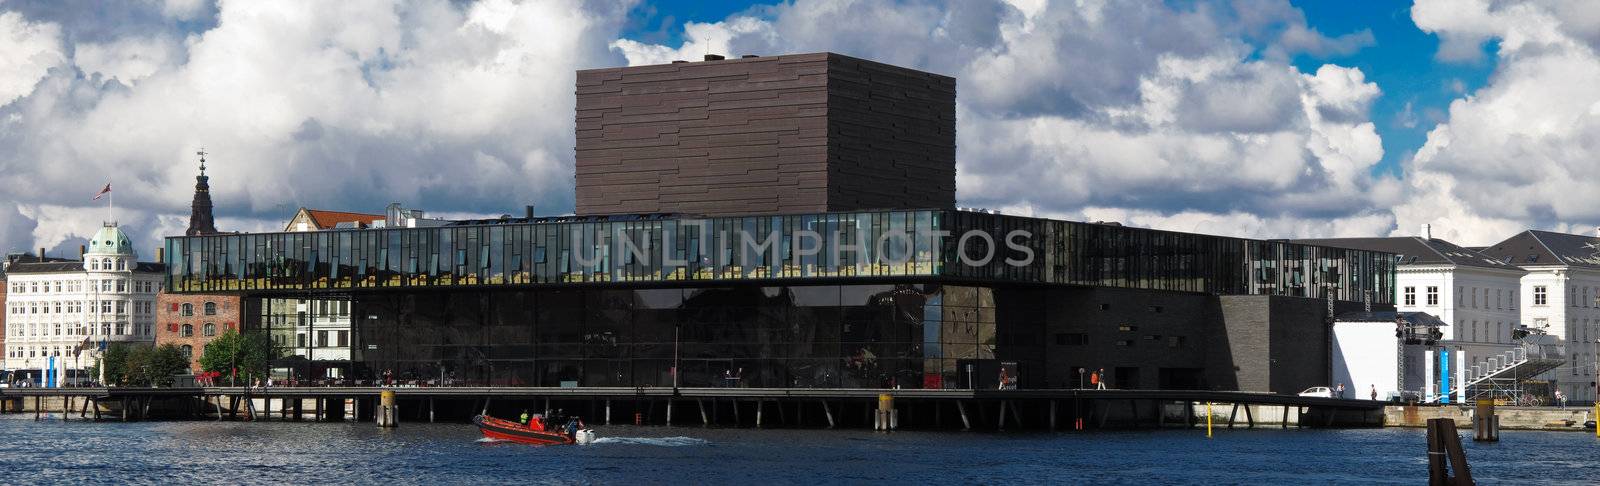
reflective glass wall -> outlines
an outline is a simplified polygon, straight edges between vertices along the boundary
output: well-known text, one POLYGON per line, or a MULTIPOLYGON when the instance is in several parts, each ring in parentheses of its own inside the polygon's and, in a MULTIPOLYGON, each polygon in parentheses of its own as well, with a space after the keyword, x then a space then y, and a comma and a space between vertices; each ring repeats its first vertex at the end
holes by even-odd
POLYGON ((951 277, 989 282, 1053 283, 1224 294, 1282 295, 1392 304, 1394 255, 1378 252, 1162 231, 1103 224, 1058 221, 962 211, 929 210, 692 219, 639 219, 573 218, 418 228, 175 237, 167 239, 168 288, 178 293, 284 291, 355 291, 366 289, 704 282, 718 285, 737 282, 898 277, 951 277))
MULTIPOLYGON (((686 387, 926 388, 966 388, 973 377, 966 364, 985 373, 976 383, 983 387, 996 367, 996 319, 994 290, 984 287, 903 284, 889 285, 758 286, 748 285, 694 289, 441 291, 361 294, 352 303, 354 337, 347 348, 349 362, 311 363, 317 369, 340 369, 339 373, 315 373, 319 377, 337 377, 352 385, 369 384, 389 373, 404 384, 440 386, 674 386, 674 362, 681 368, 676 384, 686 387)), ((246 331, 287 337, 305 331, 308 326, 274 316, 275 310, 247 323, 246 331)), ((274 338, 282 356, 307 356, 299 341, 274 338)), ((261 309, 284 308, 269 303, 261 309)))

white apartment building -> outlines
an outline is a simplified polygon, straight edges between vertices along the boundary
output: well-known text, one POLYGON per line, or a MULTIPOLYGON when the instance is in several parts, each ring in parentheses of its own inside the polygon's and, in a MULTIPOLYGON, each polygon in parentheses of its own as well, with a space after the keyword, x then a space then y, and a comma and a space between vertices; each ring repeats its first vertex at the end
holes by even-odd
POLYGON ((1567 365, 1540 377, 1554 381, 1570 401, 1587 402, 1595 399, 1594 382, 1597 378, 1595 368, 1600 352, 1595 340, 1600 340, 1600 287, 1600 238, 1589 236, 1531 230, 1518 234, 1485 249, 1483 253, 1500 261, 1519 266, 1528 273, 1521 278, 1522 320, 1531 328, 1540 329, 1566 343, 1567 365))
POLYGON ((131 241, 113 222, 105 225, 95 233, 80 260, 64 260, 8 263, 5 270, 8 276, 7 317, 4 367, 30 379, 38 386, 69 384, 98 379, 83 372, 96 364, 102 343, 127 342, 154 343, 155 297, 161 289, 164 273, 160 264, 138 262, 131 241))

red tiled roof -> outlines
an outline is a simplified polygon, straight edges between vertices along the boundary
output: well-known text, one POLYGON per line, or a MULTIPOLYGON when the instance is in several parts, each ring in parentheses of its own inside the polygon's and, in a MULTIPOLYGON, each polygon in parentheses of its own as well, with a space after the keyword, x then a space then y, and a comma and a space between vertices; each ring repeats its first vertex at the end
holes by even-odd
POLYGON ((333 229, 338 223, 355 222, 364 225, 376 220, 385 219, 385 215, 322 210, 305 209, 310 218, 319 230, 333 229))

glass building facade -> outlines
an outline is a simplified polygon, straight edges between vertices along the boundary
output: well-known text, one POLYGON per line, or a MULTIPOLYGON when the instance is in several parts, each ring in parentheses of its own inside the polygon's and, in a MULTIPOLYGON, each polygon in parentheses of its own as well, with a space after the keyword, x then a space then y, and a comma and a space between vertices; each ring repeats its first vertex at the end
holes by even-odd
MULTIPOLYGON (((384 293, 357 296, 351 301, 358 328, 350 342, 327 343, 349 354, 349 361, 314 361, 295 376, 304 379, 376 380, 387 372, 402 384, 438 385, 672 387, 674 365, 682 369, 677 385, 688 387, 919 388, 967 388, 970 376, 959 373, 967 363, 982 363, 986 371, 997 357, 995 291, 986 287, 903 284, 898 285, 735 286, 708 288, 636 289, 545 289, 384 293)), ((292 299, 260 298, 260 318, 247 320, 248 328, 280 337, 319 333, 317 324, 283 318, 277 310, 292 299)), ((273 339, 286 363, 308 356, 305 340, 273 339)), ((311 352, 329 352, 313 341, 311 352)))
POLYGON ((245 332, 266 332, 277 347, 279 376, 369 385, 384 376, 415 385, 927 388, 993 387, 1000 368, 1009 366, 1022 387, 1068 386, 1044 382, 1049 368, 1072 365, 1072 357, 1046 353, 1048 320, 1075 319, 1068 308, 1047 319, 1044 309, 1074 289, 1102 287, 1195 294, 1292 296, 1387 304, 1393 298, 1393 254, 961 211, 925 210, 718 218, 678 218, 666 216, 581 217, 469 222, 440 227, 172 237, 167 240, 168 288, 175 293, 236 293, 246 300, 245 332))
POLYGON ((373 289, 611 285, 720 284, 739 282, 789 282, 822 279, 872 279, 1067 284, 1234 295, 1280 295, 1392 304, 1394 256, 1386 253, 1263 240, 1254 240, 952 210, 908 210, 726 218, 582 217, 486 222, 441 227, 218 235, 167 238, 167 288, 180 293, 240 292, 247 293, 347 292, 373 289))

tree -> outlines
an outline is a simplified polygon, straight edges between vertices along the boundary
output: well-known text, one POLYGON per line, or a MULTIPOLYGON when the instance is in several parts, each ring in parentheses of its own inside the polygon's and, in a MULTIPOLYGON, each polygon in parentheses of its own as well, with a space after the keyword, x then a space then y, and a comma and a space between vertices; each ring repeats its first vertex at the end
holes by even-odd
POLYGON ((108 385, 122 385, 126 374, 128 358, 132 344, 128 343, 112 343, 102 355, 101 359, 105 380, 108 385))
POLYGON ((267 336, 261 333, 240 334, 230 328, 206 345, 199 360, 202 370, 218 372, 224 377, 229 377, 232 370, 237 369, 239 378, 246 380, 252 377, 266 376, 271 360, 277 357, 267 336))
POLYGON ((173 377, 188 371, 189 364, 181 349, 175 344, 167 343, 146 352, 145 359, 141 364, 142 376, 140 380, 148 386, 171 386, 173 377))
POLYGON ((181 349, 171 343, 156 347, 142 344, 128 343, 117 343, 110 346, 102 358, 108 383, 136 387, 170 386, 174 375, 186 372, 189 363, 184 359, 181 349))

